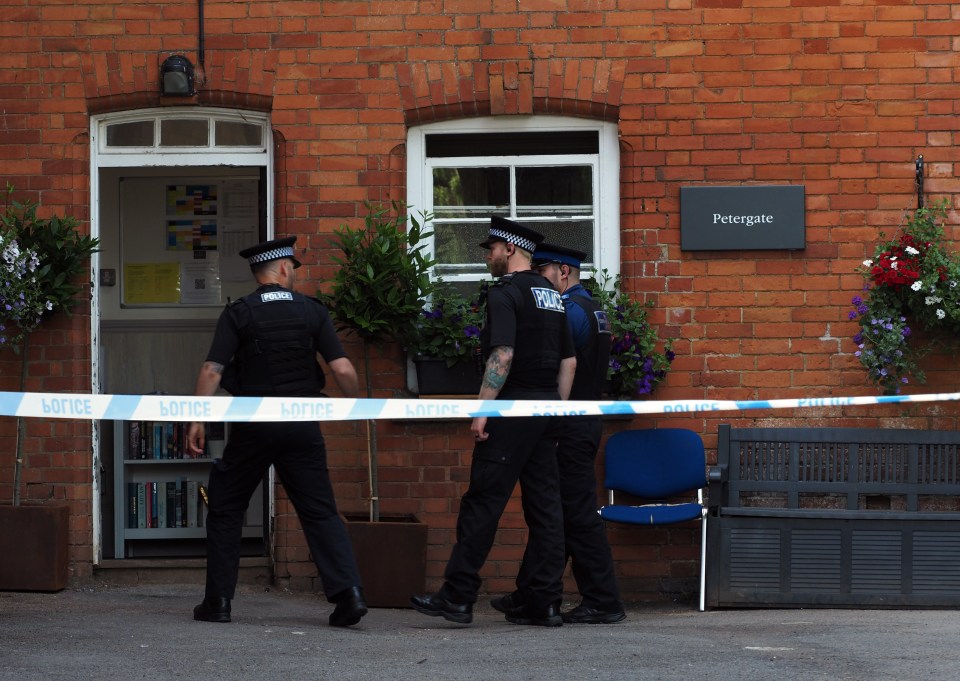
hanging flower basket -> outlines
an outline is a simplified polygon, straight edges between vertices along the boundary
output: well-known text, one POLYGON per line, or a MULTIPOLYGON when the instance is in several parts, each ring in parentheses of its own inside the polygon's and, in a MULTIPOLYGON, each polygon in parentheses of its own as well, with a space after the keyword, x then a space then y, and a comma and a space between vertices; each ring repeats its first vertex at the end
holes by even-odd
POLYGON ((886 394, 896 394, 913 379, 923 383, 925 376, 918 362, 923 356, 939 347, 955 347, 960 333, 960 258, 946 248, 943 224, 947 211, 946 201, 915 211, 892 239, 882 241, 876 248, 874 256, 864 261, 858 270, 865 278, 864 294, 853 297, 848 319, 858 321, 859 329, 853 340, 857 347, 855 354, 866 371, 868 379, 886 394), (922 340, 915 329, 924 330, 922 340))

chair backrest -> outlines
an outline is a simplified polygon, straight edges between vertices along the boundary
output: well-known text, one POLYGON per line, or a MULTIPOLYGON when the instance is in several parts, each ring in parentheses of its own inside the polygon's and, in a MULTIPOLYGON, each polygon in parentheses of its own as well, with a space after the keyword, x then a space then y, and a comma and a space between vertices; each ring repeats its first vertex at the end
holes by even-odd
POLYGON ((621 491, 638 497, 650 499, 664 499, 688 491, 700 489, 706 486, 706 465, 704 445, 699 435, 691 430, 674 428, 628 430, 617 433, 609 438, 605 447, 605 484, 607 489, 621 491))

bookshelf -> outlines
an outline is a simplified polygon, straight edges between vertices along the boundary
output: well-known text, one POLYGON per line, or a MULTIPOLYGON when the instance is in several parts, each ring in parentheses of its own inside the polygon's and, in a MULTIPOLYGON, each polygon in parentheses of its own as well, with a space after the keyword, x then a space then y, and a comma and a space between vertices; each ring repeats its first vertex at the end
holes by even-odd
MULTIPOLYGON (((196 555, 201 553, 206 534, 206 505, 203 498, 212 462, 221 455, 225 444, 225 432, 222 424, 207 424, 207 456, 192 458, 186 453, 185 436, 189 424, 139 421, 114 421, 114 503, 115 559, 179 555, 196 555)), ((244 519, 243 539, 264 541, 262 482, 251 501, 244 519)))

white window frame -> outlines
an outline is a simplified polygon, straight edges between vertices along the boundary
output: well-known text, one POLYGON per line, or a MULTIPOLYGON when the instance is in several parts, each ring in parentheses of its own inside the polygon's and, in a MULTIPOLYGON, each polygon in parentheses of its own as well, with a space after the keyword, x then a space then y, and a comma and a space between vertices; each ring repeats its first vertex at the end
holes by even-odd
POLYGON ((213 108, 178 107, 140 110, 132 112, 108 114, 93 117, 91 121, 91 135, 99 167, 137 167, 210 165, 213 154, 218 165, 271 166, 272 160, 271 132, 268 114, 213 108), (208 140, 206 145, 186 146, 160 146, 160 125, 162 120, 192 119, 208 121, 208 140), (154 124, 154 140, 151 146, 107 146, 107 128, 112 125, 153 120, 154 124), (256 146, 227 146, 215 144, 215 125, 217 120, 258 125, 261 129, 261 144, 256 146))
MULTIPOLYGON (((434 168, 451 166, 466 167, 518 165, 556 166, 591 165, 594 169, 593 178, 595 203, 593 239, 594 270, 608 270, 612 280, 620 271, 620 164, 617 126, 612 123, 560 116, 496 116, 432 123, 409 128, 407 140, 407 203, 410 214, 433 213, 432 181, 434 168), (533 133, 592 130, 598 131, 599 145, 598 154, 582 154, 541 156, 449 157, 430 159, 426 158, 426 137, 431 134, 468 133, 533 133)), ((475 273, 446 274, 442 277, 447 281, 478 281, 489 276, 478 277, 475 273)), ((434 255, 432 238, 424 249, 430 256, 434 255)))

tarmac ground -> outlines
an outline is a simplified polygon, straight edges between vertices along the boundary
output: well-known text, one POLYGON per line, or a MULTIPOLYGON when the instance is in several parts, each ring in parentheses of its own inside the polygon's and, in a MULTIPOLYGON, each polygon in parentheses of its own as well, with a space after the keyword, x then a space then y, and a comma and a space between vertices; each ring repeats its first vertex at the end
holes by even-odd
POLYGON ((871 681, 915 679, 960 679, 960 612, 953 610, 718 610, 701 613, 691 606, 632 606, 625 621, 614 625, 566 625, 557 629, 511 625, 483 599, 476 607, 473 625, 461 626, 405 609, 372 609, 359 625, 347 629, 329 627, 326 619, 334 607, 315 595, 249 587, 236 594, 231 624, 193 622, 192 607, 202 599, 202 586, 155 585, 74 589, 52 594, 0 592, 0 679, 35 680, 108 680, 227 679, 240 681, 269 679, 512 680, 649 679, 690 681, 848 679, 871 681))

